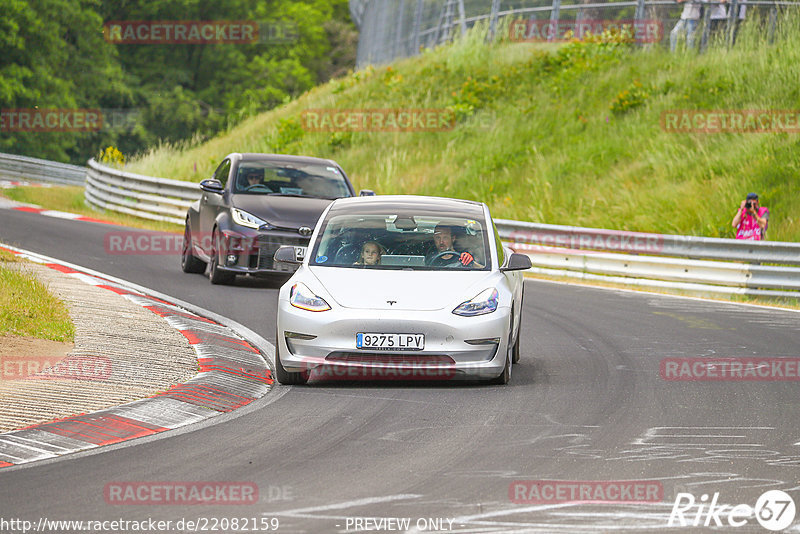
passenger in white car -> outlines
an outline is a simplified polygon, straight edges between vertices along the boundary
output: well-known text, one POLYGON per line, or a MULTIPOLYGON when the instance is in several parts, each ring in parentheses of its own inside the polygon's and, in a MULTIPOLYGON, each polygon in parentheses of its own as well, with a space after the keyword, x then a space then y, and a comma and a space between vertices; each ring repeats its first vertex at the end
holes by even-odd
POLYGON ((359 260, 354 265, 379 265, 380 259, 384 252, 383 247, 377 241, 366 241, 362 246, 361 252, 359 260))

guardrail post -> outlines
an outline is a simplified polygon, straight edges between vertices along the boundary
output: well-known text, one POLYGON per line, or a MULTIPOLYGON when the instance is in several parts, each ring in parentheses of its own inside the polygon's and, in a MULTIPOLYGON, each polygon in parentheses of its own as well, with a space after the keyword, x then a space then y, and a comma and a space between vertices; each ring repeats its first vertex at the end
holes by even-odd
POLYGON ((699 52, 703 53, 707 46, 707 42, 709 37, 710 29, 710 15, 712 8, 711 6, 715 6, 717 4, 706 3, 706 9, 704 10, 703 25, 703 31, 700 43, 699 52))
POLYGON ((552 34, 548 37, 548 41, 552 41, 557 40, 558 36, 558 22, 560 14, 560 0, 553 0, 551 10, 551 14, 550 18, 551 24, 551 28, 552 34))
POLYGON ((384 62, 391 61, 392 57, 390 57, 390 49, 388 43, 384 40, 384 36, 386 36, 389 16, 388 10, 384 9, 381 9, 382 16, 378 20, 377 28, 376 29, 382 46, 378 53, 377 62, 381 63, 384 62))
MULTIPOLYGON (((400 47, 401 38, 403 33, 403 25, 405 10, 405 0, 400 0, 400 4, 398 12, 398 23, 397 30, 394 42, 394 46, 392 56, 391 60, 399 56, 397 52, 400 47)), ((405 56, 404 50, 402 54, 404 58, 405 56)))
POLYGON ((777 14, 777 6, 772 5, 770 11, 769 19, 770 21, 770 25, 768 41, 770 45, 774 43, 775 30, 776 26, 777 14))
POLYGON ((412 55, 418 54, 420 45, 419 41, 421 21, 422 18, 423 0, 417 0, 417 4, 415 10, 413 32, 413 40, 412 55))
POLYGON ((728 47, 732 47, 734 43, 736 23, 738 16, 738 0, 731 0, 730 5, 730 11, 727 23, 726 32, 726 39, 728 47))
POLYGON ((369 22, 374 15, 374 6, 365 9, 361 13, 361 21, 357 54, 357 68, 359 69, 374 62, 373 53, 375 49, 372 30, 374 25, 369 22))
POLYGON ((639 22, 645 19, 645 0, 637 0, 637 5, 634 18, 635 22, 639 22))
POLYGON ((487 41, 490 42, 494 41, 496 28, 497 24, 498 13, 500 0, 492 0, 490 16, 489 31, 487 37, 487 41))
POLYGON ((463 0, 459 0, 458 3, 460 22, 460 29, 462 38, 466 33, 467 29, 466 24, 466 20, 464 4, 463 0))

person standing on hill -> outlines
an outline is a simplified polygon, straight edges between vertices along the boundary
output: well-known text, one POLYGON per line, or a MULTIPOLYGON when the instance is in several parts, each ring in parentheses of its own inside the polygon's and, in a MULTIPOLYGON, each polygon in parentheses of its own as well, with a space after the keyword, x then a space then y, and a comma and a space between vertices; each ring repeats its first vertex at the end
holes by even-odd
POLYGON ((759 206, 759 201, 757 193, 749 193, 744 201, 742 201, 739 209, 733 219, 732 226, 737 229, 736 239, 757 240, 764 240, 768 224, 769 214, 768 208, 759 206))
POLYGON ((685 3, 681 17, 672 30, 670 34, 670 50, 674 52, 677 46, 677 40, 684 31, 686 32, 686 43, 688 48, 693 49, 695 33, 699 24, 701 3, 690 0, 675 0, 679 3, 685 3))

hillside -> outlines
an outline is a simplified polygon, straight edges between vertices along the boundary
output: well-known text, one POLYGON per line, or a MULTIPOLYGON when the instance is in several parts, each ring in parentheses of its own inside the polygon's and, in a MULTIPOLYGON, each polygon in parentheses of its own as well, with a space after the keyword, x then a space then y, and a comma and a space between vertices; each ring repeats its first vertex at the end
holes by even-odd
POLYGON ((671 54, 659 46, 641 48, 614 36, 558 45, 502 42, 487 46, 479 29, 453 45, 438 48, 387 67, 365 69, 313 89, 292 102, 236 126, 206 143, 184 147, 163 146, 132 162, 129 170, 151 175, 197 181, 210 175, 216 164, 229 152, 283 152, 333 158, 343 166, 358 188, 370 188, 381 194, 404 193, 459 197, 487 201, 495 217, 604 228, 732 238, 730 222, 740 201, 750 190, 761 194, 761 204, 771 209, 769 240, 800 241, 800 144, 797 133, 682 133, 662 128, 662 112, 676 110, 795 110, 795 132, 800 101, 800 36, 796 17, 780 20, 775 44, 767 45, 762 24, 753 16, 744 26, 734 49, 714 45, 703 55, 690 52, 671 54), (448 109, 455 121, 453 128, 419 132, 309 132, 304 109, 448 109))

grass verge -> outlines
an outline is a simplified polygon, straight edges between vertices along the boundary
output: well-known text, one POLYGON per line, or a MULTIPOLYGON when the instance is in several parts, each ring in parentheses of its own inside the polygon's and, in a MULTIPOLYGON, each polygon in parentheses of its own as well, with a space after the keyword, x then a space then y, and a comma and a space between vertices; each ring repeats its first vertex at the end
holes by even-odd
POLYGON ((800 136, 796 133, 678 133, 662 127, 662 114, 671 110, 798 110, 800 104, 800 36, 797 12, 780 19, 774 45, 766 43, 766 23, 754 9, 744 24, 733 49, 717 43, 701 55, 691 51, 670 54, 663 46, 640 47, 615 41, 573 42, 559 46, 504 42, 486 45, 477 30, 458 42, 388 66, 364 69, 316 88, 284 106, 252 118, 205 142, 176 147, 164 145, 132 161, 128 169, 138 173, 195 181, 209 176, 220 159, 230 152, 282 152, 333 158, 350 174, 356 186, 384 194, 399 193, 447 196, 485 201, 497 218, 612 229, 716 237, 734 237, 730 223, 741 200, 752 190, 771 211, 769 240, 800 242, 800 136), (312 131, 304 121, 304 110, 401 109, 446 109, 456 117, 455 127, 441 131, 312 131))
POLYGON ((14 255, 0 249, 0 336, 24 336, 57 341, 74 341, 75 330, 66 305, 48 291, 46 287, 32 274, 23 269, 9 268, 8 263, 21 261, 14 255))

